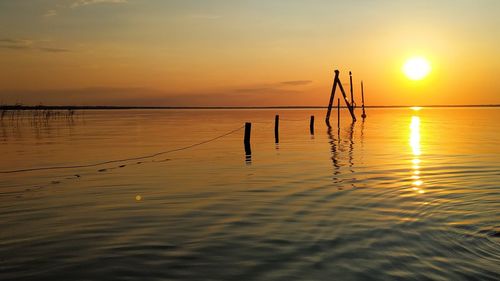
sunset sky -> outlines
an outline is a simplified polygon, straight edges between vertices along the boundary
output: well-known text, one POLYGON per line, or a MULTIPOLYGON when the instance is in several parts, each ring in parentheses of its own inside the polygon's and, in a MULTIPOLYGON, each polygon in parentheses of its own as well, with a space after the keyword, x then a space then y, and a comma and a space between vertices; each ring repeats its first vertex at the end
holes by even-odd
POLYGON ((360 79, 364 81, 367 105, 500 104, 500 0, 399 1, 385 0, 334 1, 330 0, 247 0, 197 0, 0 0, 0 103, 59 105, 263 106, 288 105, 327 105, 334 69, 340 69, 342 82, 347 86, 349 81, 348 71, 352 69, 355 86, 355 96, 359 97, 360 79), (424 80, 412 81, 403 74, 402 67, 406 60, 416 56, 426 57, 431 66, 431 72, 424 80))

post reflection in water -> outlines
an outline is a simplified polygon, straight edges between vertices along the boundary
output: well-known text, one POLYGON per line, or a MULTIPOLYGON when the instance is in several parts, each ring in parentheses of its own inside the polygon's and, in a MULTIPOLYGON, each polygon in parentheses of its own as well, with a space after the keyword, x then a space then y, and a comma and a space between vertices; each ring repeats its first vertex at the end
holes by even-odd
POLYGON ((340 174, 340 166, 338 158, 338 146, 340 143, 340 133, 338 136, 338 143, 333 134, 331 126, 328 126, 327 133, 329 139, 329 143, 331 147, 331 158, 333 165, 334 170, 333 174, 333 178, 332 178, 334 183, 338 183, 339 179, 338 175, 340 174))
POLYGON ((420 161, 421 152, 422 154, 421 149, 420 118, 419 116, 413 116, 411 120, 410 129, 410 146, 412 150, 413 157, 411 161, 413 165, 412 168, 412 177, 411 175, 412 183, 412 189, 416 192, 421 193, 425 192, 422 187, 423 183, 424 183, 421 177, 420 168, 421 159, 420 161))
POLYGON ((251 165, 252 163, 252 157, 251 146, 249 142, 244 142, 245 152, 245 162, 247 165, 251 165))
POLYGON ((363 163, 364 161, 364 132, 365 122, 365 118, 362 118, 360 133, 360 163, 363 163))
MULTIPOLYGON (((349 148, 348 152, 349 160, 349 169, 352 175, 353 173, 354 175, 354 167, 353 169, 354 163, 354 159, 353 161, 354 155, 354 127, 355 123, 353 122, 352 122, 349 128, 349 148)), ((355 187, 354 183, 356 182, 356 178, 354 177, 352 178, 351 179, 351 187, 353 188, 355 187)))
MULTIPOLYGON (((327 132, 328 137, 331 151, 331 158, 333 166, 333 183, 349 182, 352 188, 355 188, 357 180, 355 176, 354 160, 355 140, 354 142, 355 133, 354 129, 355 127, 355 123, 351 123, 347 130, 345 132, 346 138, 342 143, 341 139, 340 128, 337 129, 337 134, 335 135, 333 131, 332 127, 328 127, 327 132), (341 176, 342 170, 342 165, 352 174, 353 174, 352 178, 345 178, 341 176), (341 164, 342 160, 345 161, 345 164, 341 164)), ((343 189, 340 186, 339 189, 343 189)))

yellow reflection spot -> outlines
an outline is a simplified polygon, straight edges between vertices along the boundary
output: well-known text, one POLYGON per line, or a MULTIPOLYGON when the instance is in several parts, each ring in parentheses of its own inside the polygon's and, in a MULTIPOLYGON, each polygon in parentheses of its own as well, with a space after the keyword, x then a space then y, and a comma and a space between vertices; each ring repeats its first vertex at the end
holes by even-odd
MULTIPOLYGON (((414 115, 411 120, 410 127, 410 146, 412 150, 414 157, 411 161, 413 165, 412 166, 413 172, 411 178, 413 180, 412 185, 412 190, 422 195, 425 191, 420 188, 424 183, 420 176, 420 165, 421 161, 419 157, 420 157, 421 153, 421 147, 420 143, 421 139, 420 130, 420 117, 414 115)), ((421 108, 414 108, 414 110, 418 110, 421 108)))
POLYGON ((136 201, 141 201, 142 199, 143 198, 139 195, 138 195, 135 197, 136 201))
POLYGON ((410 145, 412 149, 412 151, 415 156, 419 156, 421 155, 420 142, 420 118, 417 116, 413 116, 411 121, 410 128, 410 145))
POLYGON ((406 222, 412 222, 418 220, 416 218, 412 218, 404 217, 406 218, 402 218, 401 221, 406 222))

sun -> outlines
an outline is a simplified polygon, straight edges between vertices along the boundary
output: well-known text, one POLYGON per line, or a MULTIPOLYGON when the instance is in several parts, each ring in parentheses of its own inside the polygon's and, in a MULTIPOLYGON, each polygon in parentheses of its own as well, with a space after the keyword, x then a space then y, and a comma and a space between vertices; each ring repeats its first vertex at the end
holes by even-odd
POLYGON ((430 73, 431 69, 430 62, 429 64, 428 60, 422 57, 413 57, 409 59, 408 59, 403 66, 402 70, 407 77, 412 80, 421 80, 423 79, 430 73))

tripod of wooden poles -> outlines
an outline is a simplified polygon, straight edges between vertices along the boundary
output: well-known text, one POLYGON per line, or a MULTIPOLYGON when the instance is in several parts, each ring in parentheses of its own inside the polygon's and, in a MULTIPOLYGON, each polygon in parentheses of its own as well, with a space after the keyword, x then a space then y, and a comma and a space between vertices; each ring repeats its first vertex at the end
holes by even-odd
MULTIPOLYGON (((352 118, 353 122, 356 122, 356 117, 354 113, 355 106, 353 90, 352 75, 349 71, 350 79, 350 88, 351 100, 348 99, 345 92, 339 77, 339 70, 335 70, 335 74, 332 89, 325 121, 328 127, 330 127, 330 117, 337 88, 337 86, 340 90, 343 98, 352 118)), ((366 118, 366 115, 364 103, 364 92, 363 83, 361 80, 362 104, 362 119, 366 118)), ((338 105, 338 109, 339 107, 341 105, 338 105)))

